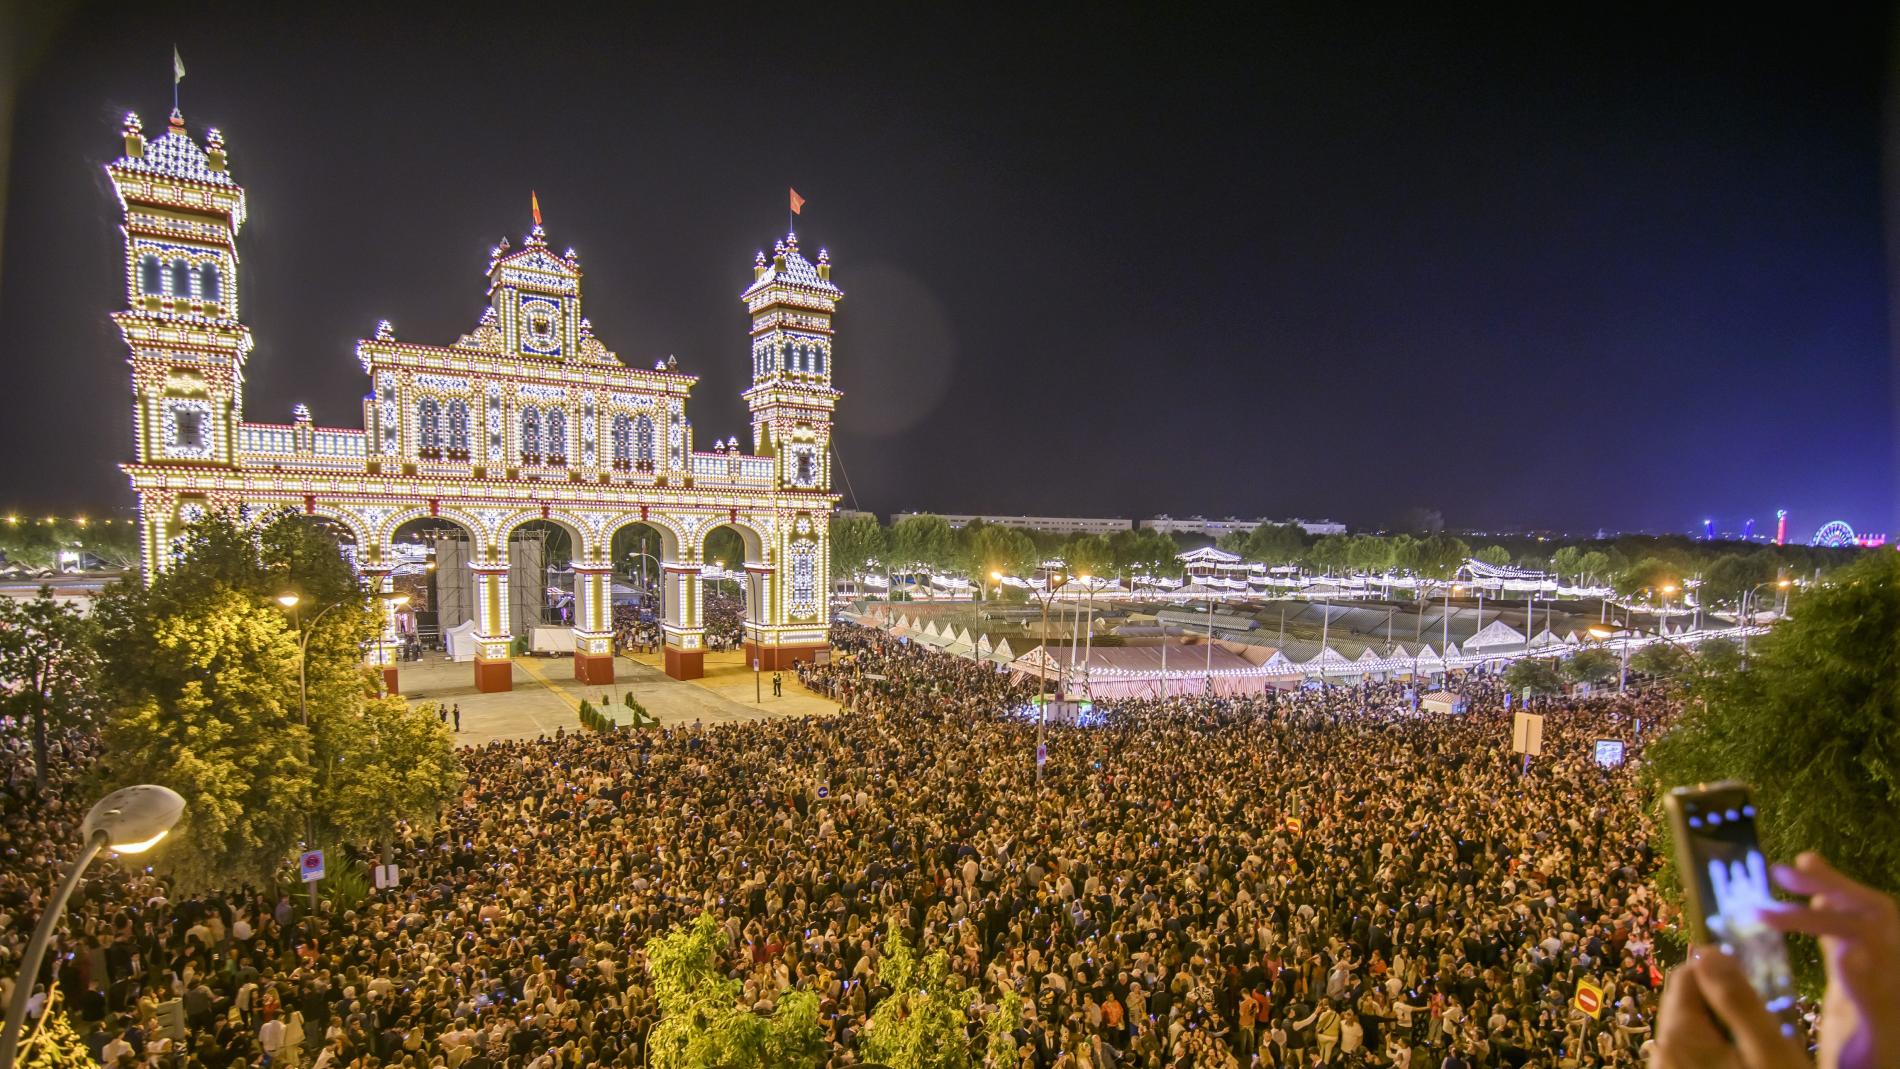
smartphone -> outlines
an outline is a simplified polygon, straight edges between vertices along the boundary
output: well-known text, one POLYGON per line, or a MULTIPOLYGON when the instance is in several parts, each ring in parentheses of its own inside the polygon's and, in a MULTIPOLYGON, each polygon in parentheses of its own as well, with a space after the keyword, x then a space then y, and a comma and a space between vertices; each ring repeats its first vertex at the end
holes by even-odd
POLYGON ((1766 860, 1758 840, 1755 805, 1749 786, 1736 780, 1671 789, 1664 800, 1674 842, 1677 871, 1685 891, 1692 938, 1697 944, 1714 945, 1736 958, 1771 1013, 1779 1019, 1784 1035, 1796 1035, 1797 1004, 1784 935, 1760 922, 1762 913, 1775 907, 1766 860))

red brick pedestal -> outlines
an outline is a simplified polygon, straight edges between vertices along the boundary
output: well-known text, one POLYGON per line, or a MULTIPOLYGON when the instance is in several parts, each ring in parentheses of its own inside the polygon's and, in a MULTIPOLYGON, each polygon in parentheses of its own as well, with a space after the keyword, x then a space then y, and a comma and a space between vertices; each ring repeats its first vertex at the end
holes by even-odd
POLYGON ((820 644, 796 646, 762 646, 749 642, 745 646, 746 667, 750 668, 756 661, 761 671, 775 671, 788 670, 798 663, 808 663, 815 660, 819 651, 829 649, 828 644, 820 644))
POLYGON ((475 662, 475 685, 479 691, 485 693, 512 691, 512 660, 485 661, 478 658, 475 662))
POLYGON ((668 645, 664 647, 664 665, 666 674, 674 679, 687 680, 702 678, 704 674, 703 664, 704 650, 687 650, 668 645))
POLYGON ((608 685, 615 682, 614 658, 612 654, 589 654, 577 650, 574 655, 574 678, 579 682, 592 685, 608 685))

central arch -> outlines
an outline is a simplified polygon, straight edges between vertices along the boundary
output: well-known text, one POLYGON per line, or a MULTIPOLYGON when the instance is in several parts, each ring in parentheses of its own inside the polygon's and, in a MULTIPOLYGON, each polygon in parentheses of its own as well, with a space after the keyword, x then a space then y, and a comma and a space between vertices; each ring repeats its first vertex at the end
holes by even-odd
POLYGON ((701 531, 700 569, 702 643, 705 649, 715 652, 743 649, 747 666, 760 661, 761 627, 768 618, 774 573, 764 534, 742 519, 732 518, 713 523, 701 531))

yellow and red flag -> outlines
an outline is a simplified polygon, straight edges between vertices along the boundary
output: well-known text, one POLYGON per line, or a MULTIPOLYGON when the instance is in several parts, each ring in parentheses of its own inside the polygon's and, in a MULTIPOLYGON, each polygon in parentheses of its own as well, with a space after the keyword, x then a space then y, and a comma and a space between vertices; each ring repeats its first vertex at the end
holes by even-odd
POLYGON ((805 198, 798 194, 795 188, 789 188, 789 200, 790 210, 794 215, 801 214, 802 207, 805 202, 805 198))

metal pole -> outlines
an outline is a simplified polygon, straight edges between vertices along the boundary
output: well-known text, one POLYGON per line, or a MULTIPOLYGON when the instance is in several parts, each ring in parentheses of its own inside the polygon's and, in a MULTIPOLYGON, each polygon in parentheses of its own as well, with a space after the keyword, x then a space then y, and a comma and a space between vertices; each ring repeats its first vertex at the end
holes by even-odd
POLYGON ((51 900, 43 911, 23 956, 6 1016, 4 1030, 0 1035, 0 1069, 13 1069, 24 1026, 27 1008, 53 929, 85 870, 106 844, 107 834, 102 830, 94 833, 86 842, 51 900))
POLYGON ((1083 662, 1085 689, 1085 695, 1088 701, 1092 702, 1092 648, 1093 578, 1091 578, 1088 593, 1088 610, 1087 627, 1085 631, 1085 650, 1083 662))

